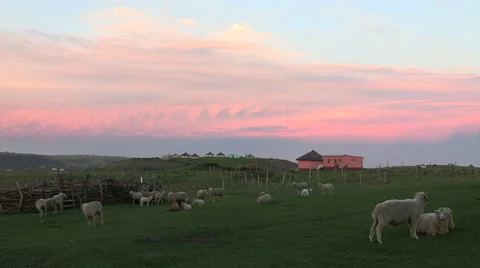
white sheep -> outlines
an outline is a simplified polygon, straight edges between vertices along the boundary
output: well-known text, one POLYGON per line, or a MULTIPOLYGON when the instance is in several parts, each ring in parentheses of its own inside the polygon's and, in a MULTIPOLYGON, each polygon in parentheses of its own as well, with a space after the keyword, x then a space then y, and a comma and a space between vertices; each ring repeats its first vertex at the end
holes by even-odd
POLYGON ((39 211, 40 218, 43 223, 43 219, 47 214, 48 206, 53 206, 53 198, 44 199, 40 198, 42 199, 38 199, 35 204, 36 209, 39 211))
POLYGON ((96 226, 96 222, 99 218, 101 221, 101 225, 105 224, 104 223, 103 211, 103 207, 101 203, 98 201, 94 201, 87 203, 83 203, 80 207, 86 219, 89 226, 96 226))
POLYGON ((311 187, 310 189, 303 189, 301 192, 301 196, 309 196, 310 194, 308 193, 312 192, 312 191, 311 187))
POLYGON ((215 202, 215 197, 218 196, 223 200, 224 198, 225 190, 222 188, 215 188, 209 187, 208 190, 208 195, 213 197, 213 202, 215 202))
POLYGON ((150 202, 153 200, 154 196, 153 197, 152 195, 148 197, 144 197, 144 196, 140 198, 140 206, 143 207, 146 202, 147 206, 149 206, 150 202))
POLYGON ((166 191, 162 191, 164 192, 155 192, 154 197, 155 203, 156 205, 163 204, 163 201, 166 195, 166 191))
POLYGON ((142 193, 143 197, 147 197, 154 196, 156 192, 154 191, 151 192, 145 191, 143 192, 142 193))
POLYGON ((132 200, 132 204, 135 205, 135 201, 138 200, 140 200, 141 197, 143 197, 143 193, 141 192, 136 192, 130 191, 129 194, 131 196, 132 200))
POLYGON ((194 205, 204 205, 204 200, 200 199, 194 199, 191 204, 194 205))
POLYGON ((197 191, 197 197, 198 199, 202 199, 202 200, 206 198, 204 197, 208 194, 208 190, 200 189, 202 190, 197 191))
POLYGON ((418 239, 416 232, 416 226, 420 216, 424 211, 425 206, 428 202, 428 197, 426 193, 422 192, 416 192, 413 199, 407 199, 399 200, 397 199, 387 200, 376 205, 372 213, 373 223, 370 230, 369 239, 371 242, 376 234, 378 243, 382 244, 381 234, 384 227, 388 225, 394 226, 405 223, 408 223, 410 230, 410 236, 413 238, 418 239))
POLYGON ((300 195, 302 190, 308 187, 308 184, 305 182, 298 183, 296 182, 292 182, 292 187, 296 187, 297 191, 297 195, 298 194, 300 195))
POLYGON ((322 191, 323 196, 325 193, 325 191, 328 191, 330 195, 331 194, 333 193, 333 184, 329 183, 324 184, 320 183, 318 183, 318 186, 322 191))
POLYGON ((188 210, 192 209, 192 206, 189 204, 184 203, 184 207, 183 205, 184 209, 184 210, 188 210))
POLYGON ((454 227, 455 229, 455 224, 453 220, 453 212, 450 208, 446 207, 442 207, 438 209, 439 210, 437 211, 448 212, 449 218, 449 222, 448 227, 449 231, 453 231, 454 227))
POLYGON ((169 191, 167 195, 167 201, 171 203, 171 202, 175 201, 172 199, 172 196, 175 194, 173 193, 175 192, 169 191))
POLYGON ((59 210, 60 207, 60 211, 63 211, 63 203, 66 198, 68 198, 68 197, 65 193, 61 192, 60 193, 56 195, 51 198, 52 200, 51 205, 52 205, 54 209, 54 213, 57 213, 59 210))
POLYGON ((272 202, 272 198, 270 194, 265 194, 265 193, 262 195, 258 196, 258 198, 257 198, 255 203, 258 204, 267 204, 272 202))
POLYGON ((426 234, 431 236, 447 234, 450 230, 449 226, 450 222, 450 218, 451 210, 434 210, 434 213, 423 213, 420 217, 416 227, 417 234, 426 234))

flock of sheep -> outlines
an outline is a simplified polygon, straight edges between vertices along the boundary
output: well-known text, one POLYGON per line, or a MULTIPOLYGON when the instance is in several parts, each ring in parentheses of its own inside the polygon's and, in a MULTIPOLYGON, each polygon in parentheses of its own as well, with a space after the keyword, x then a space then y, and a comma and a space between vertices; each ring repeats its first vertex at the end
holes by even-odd
MULTIPOLYGON (((407 199, 390 199, 377 204, 374 208, 372 215, 373 222, 370 230, 369 239, 372 243, 375 236, 378 243, 383 244, 382 237, 382 231, 384 227, 389 225, 395 226, 406 223, 410 226, 410 238, 418 239, 417 234, 424 234, 432 236, 447 234, 455 228, 452 209, 446 207, 442 207, 430 213, 424 213, 424 210, 429 200, 426 192, 416 192, 413 198, 407 199)), ((206 190, 202 189, 198 191, 195 199, 190 200, 186 192, 168 192, 164 191, 160 192, 137 192, 129 191, 133 206, 137 200, 142 208, 145 204, 148 206, 152 203, 159 205, 166 201, 172 204, 170 211, 179 211, 192 209, 192 205, 203 205, 207 196, 211 196, 214 203, 216 196, 224 200, 225 192, 224 188, 212 188, 210 187, 206 190)), ((103 205, 98 201, 89 202, 81 204, 80 208, 86 219, 89 226, 95 226, 99 220, 103 226, 104 221, 103 216, 103 205)), ((39 212, 41 221, 47 214, 48 207, 53 207, 55 215, 58 211, 63 211, 63 202, 68 196, 62 192, 50 198, 37 200, 35 206, 39 212)), ((298 196, 309 196, 312 191, 306 182, 297 183, 293 181, 291 186, 296 188, 298 196)), ((257 198, 255 203, 260 204, 267 204, 272 202, 272 196, 262 191, 257 198)), ((333 195, 333 185, 329 183, 325 184, 319 183, 317 185, 324 195, 327 192, 333 195)))

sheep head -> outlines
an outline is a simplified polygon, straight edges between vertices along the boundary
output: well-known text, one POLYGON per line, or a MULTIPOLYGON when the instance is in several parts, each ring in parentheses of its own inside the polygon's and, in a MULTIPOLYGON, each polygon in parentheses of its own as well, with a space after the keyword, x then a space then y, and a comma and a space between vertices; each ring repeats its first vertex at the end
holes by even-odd
POLYGON ((311 188, 309 188, 308 191, 311 192, 314 190, 311 188))
POLYGON ((428 196, 425 192, 417 192, 416 194, 415 192, 414 199, 422 201, 426 203, 429 201, 428 196))
POLYGON ((444 221, 448 219, 449 219, 449 214, 448 216, 449 212, 448 211, 436 210, 435 209, 436 216, 438 220, 444 221))
POLYGON ((265 192, 260 192, 259 196, 260 195, 265 195, 265 192))

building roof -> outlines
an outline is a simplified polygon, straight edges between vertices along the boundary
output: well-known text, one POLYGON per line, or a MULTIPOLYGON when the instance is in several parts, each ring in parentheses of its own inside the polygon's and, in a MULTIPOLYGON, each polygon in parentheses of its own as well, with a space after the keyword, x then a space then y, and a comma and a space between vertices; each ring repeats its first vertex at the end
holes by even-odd
POLYGON ((216 155, 220 155, 225 156, 225 154, 221 152, 216 155))
POLYGON ((323 160, 322 155, 321 155, 314 150, 312 150, 306 154, 296 159, 298 161, 321 161, 323 160))
POLYGON ((365 157, 350 155, 344 154, 342 155, 323 155, 323 157, 342 157, 346 156, 358 158, 363 158, 365 157))
POLYGON ((181 155, 182 156, 189 156, 191 155, 186 152, 181 155))
POLYGON ((213 155, 215 155, 211 152, 209 152, 205 155, 210 155, 208 156, 213 155))
POLYGON ((195 153, 190 156, 192 157, 200 157, 195 153))

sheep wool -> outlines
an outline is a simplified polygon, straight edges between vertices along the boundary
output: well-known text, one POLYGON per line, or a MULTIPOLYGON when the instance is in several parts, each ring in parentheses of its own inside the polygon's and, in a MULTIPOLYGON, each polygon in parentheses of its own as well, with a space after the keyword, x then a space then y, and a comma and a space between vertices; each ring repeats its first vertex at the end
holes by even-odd
POLYGON ((60 210, 61 211, 63 211, 63 201, 68 197, 65 193, 61 192, 60 193, 56 195, 51 198, 52 200, 51 205, 52 205, 54 209, 54 213, 56 213, 60 210))
POLYGON ((202 190, 197 191, 197 198, 200 199, 205 199, 205 197, 208 193, 208 190, 200 189, 202 190))
POLYGON ((455 224, 453 220, 453 212, 450 208, 446 207, 442 207, 437 210, 439 211, 448 212, 449 218, 448 230, 452 232, 455 227, 455 224))
POLYGON ((258 204, 267 204, 272 202, 272 198, 270 194, 262 194, 264 195, 260 195, 257 199, 255 203, 258 204))
POLYGON ((163 204, 163 199, 164 199, 166 195, 166 191, 162 191, 164 192, 156 192, 154 196, 154 200, 156 205, 163 204))
POLYGON ((318 187, 322 190, 322 194, 324 195, 326 191, 328 191, 330 195, 331 194, 333 193, 333 185, 330 183, 325 184, 319 183, 318 182, 318 187))
POLYGON ((310 194, 311 191, 312 193, 312 189, 303 189, 301 192, 301 196, 309 196, 310 194))
POLYGON ((143 197, 143 193, 141 192, 136 192, 130 191, 129 194, 131 196, 132 200, 132 204, 135 205, 135 201, 138 200, 140 200, 141 197, 143 197))
POLYGON ((44 199, 40 198, 42 199, 38 199, 35 204, 36 209, 39 211, 40 218, 43 223, 43 218, 47 215, 48 205, 53 206, 53 202, 54 202, 52 198, 44 199))
POLYGON ((189 204, 184 204, 184 210, 188 210, 192 209, 192 206, 189 204))
POLYGON ((80 207, 87 221, 88 226, 96 226, 96 221, 100 220, 102 226, 104 224, 103 209, 103 208, 102 204, 98 201, 94 201, 87 203, 83 203, 80 207))
POLYGON ((432 236, 434 236, 438 234, 441 235, 447 234, 449 232, 450 212, 445 210, 439 211, 441 210, 436 210, 432 213, 423 213, 420 217, 416 227, 417 234, 426 234, 432 236))
POLYGON ((194 199, 191 204, 195 206, 196 205, 204 205, 204 200, 200 199, 194 199))
POLYGON ((387 200, 376 205, 372 213, 373 222, 370 230, 369 239, 371 242, 376 234, 376 236, 378 243, 382 244, 381 234, 384 227, 388 225, 394 226, 405 223, 408 223, 410 230, 410 236, 413 238, 418 239, 416 231, 416 226, 419 220, 420 216, 424 211, 425 207, 428 202, 428 195, 424 192, 416 192, 413 199, 407 199, 399 200, 397 199, 387 200))

